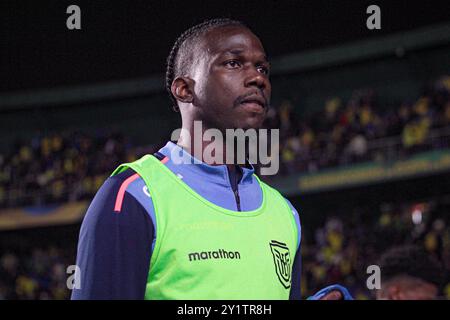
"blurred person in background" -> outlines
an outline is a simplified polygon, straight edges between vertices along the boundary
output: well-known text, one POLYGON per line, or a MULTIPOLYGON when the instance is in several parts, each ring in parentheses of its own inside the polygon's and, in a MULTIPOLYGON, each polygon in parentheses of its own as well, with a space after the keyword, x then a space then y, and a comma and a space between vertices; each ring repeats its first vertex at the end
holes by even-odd
POLYGON ((381 271, 381 289, 377 290, 376 297, 379 300, 431 300, 440 298, 440 294, 445 280, 444 270, 441 264, 426 253, 426 251, 416 246, 402 246, 390 249, 381 256, 379 263, 381 271))

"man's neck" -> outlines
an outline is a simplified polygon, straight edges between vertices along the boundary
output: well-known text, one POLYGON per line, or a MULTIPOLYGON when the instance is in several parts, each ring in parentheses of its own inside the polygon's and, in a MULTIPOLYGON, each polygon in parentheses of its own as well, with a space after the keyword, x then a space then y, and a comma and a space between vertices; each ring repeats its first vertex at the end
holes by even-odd
MULTIPOLYGON (((209 128, 202 128, 201 136, 194 132, 192 125, 188 128, 183 128, 179 138, 177 144, 192 156, 209 165, 226 165, 229 170, 235 170, 235 166, 245 166, 245 164, 238 164, 236 152, 233 149, 233 156, 231 159, 227 159, 227 146, 225 141, 206 141, 203 139, 205 131, 209 128)), ((225 140, 225 135, 222 136, 225 140)))

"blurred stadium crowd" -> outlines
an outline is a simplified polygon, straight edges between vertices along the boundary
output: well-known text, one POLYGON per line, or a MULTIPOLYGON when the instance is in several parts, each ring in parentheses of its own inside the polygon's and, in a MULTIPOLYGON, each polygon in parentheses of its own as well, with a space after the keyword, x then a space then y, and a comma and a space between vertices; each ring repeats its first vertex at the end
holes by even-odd
POLYGON ((95 193, 110 173, 121 163, 134 160, 137 156, 142 155, 146 152, 146 148, 134 147, 123 135, 116 133, 106 133, 99 131, 94 136, 77 132, 61 133, 35 137, 28 143, 17 142, 12 152, 8 155, 0 157, 0 207, 14 207, 30 205, 39 205, 86 199, 90 199, 95 193))
MULTIPOLYGON (((377 104, 376 93, 372 90, 357 90, 346 103, 337 97, 329 99, 321 111, 298 120, 291 102, 285 101, 279 108, 270 110, 266 123, 267 128, 280 128, 281 175, 302 172, 312 172, 320 169, 345 165, 363 161, 383 161, 406 157, 415 152, 450 147, 450 76, 445 76, 428 85, 417 100, 400 104, 397 108, 383 108, 377 104)), ((349 214, 330 212, 327 221, 315 231, 311 239, 303 239, 303 271, 302 290, 305 297, 331 283, 340 283, 348 287, 358 299, 373 298, 364 286, 367 266, 375 263, 383 250, 395 244, 415 243, 422 246, 450 270, 450 239, 448 218, 433 214, 435 205, 431 200, 420 204, 400 203, 386 204, 379 208, 357 208, 349 214)), ((98 131, 94 136, 77 132, 61 133, 35 137, 30 141, 18 141, 8 153, 0 155, 0 208, 59 203, 84 199, 90 200, 106 178, 120 163, 132 161, 144 154, 154 151, 155 146, 136 147, 124 134, 98 131)), ((66 286, 66 267, 74 263, 76 246, 75 242, 39 248, 31 246, 27 252, 2 252, 0 258, 0 299, 67 299, 71 293, 66 286)), ((444 288, 444 294, 450 300, 450 284, 444 288)))
MULTIPOLYGON (((401 158, 415 152, 436 149, 448 148, 450 144, 450 76, 445 76, 430 84, 416 101, 403 103, 396 108, 383 108, 377 105, 375 92, 371 90, 357 90, 345 104, 338 97, 327 100, 322 110, 299 120, 293 110, 294 106, 288 101, 282 103, 280 107, 270 109, 265 126, 269 128, 280 128, 280 174, 302 173, 315 171, 324 168, 350 164, 362 161, 381 161, 401 158)), ((17 141, 9 153, 0 155, 0 207, 14 207, 28 205, 37 205, 72 200, 87 199, 93 196, 107 176, 121 163, 131 161, 144 154, 153 150, 155 146, 136 147, 124 133, 111 133, 104 130, 92 135, 76 132, 60 133, 43 136, 36 135, 31 141, 17 141)))
POLYGON ((323 109, 319 111, 301 119, 297 119, 294 111, 294 106, 288 101, 284 102, 277 110, 273 109, 269 114, 267 121, 267 126, 273 128, 280 128, 280 134, 282 174, 289 174, 297 172, 311 172, 324 168, 350 164, 362 161, 382 161, 396 159, 407 156, 414 152, 445 148, 450 147, 450 76, 445 76, 426 86, 417 101, 405 101, 396 107, 389 107, 378 105, 375 90, 355 90, 349 100, 345 104, 340 98, 336 97, 327 100, 323 109))
POLYGON ((348 214, 344 212, 330 212, 325 223, 314 232, 314 239, 304 242, 302 248, 303 263, 302 286, 302 291, 311 294, 331 283, 343 283, 352 293, 356 299, 372 299, 376 297, 374 291, 369 291, 365 285, 368 277, 367 267, 371 265, 378 265, 380 256, 390 248, 398 246, 413 245, 423 249, 442 265, 442 278, 441 295, 450 300, 450 279, 448 275, 450 268, 450 238, 448 212, 449 208, 448 203, 446 207, 429 200, 421 203, 384 203, 379 208, 361 207, 348 214))
POLYGON ((32 244, 28 244, 31 249, 21 252, 5 252, 0 257, 0 300, 58 300, 69 299, 70 295, 66 282, 69 275, 66 272, 68 266, 73 264, 75 253, 76 243, 64 243, 64 245, 56 245, 45 247, 36 247, 32 244))

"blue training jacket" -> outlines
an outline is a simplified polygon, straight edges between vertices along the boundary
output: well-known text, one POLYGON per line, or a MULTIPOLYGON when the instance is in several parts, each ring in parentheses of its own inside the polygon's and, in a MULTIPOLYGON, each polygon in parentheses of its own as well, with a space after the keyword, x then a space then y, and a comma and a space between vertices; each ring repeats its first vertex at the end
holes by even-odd
MULTIPOLYGON (((96 194, 88 209, 81 226, 76 263, 80 270, 80 288, 72 291, 72 299, 143 299, 148 275, 151 256, 155 241, 155 216, 152 202, 144 180, 131 168, 119 174, 108 178, 96 194)), ((253 174, 255 169, 250 165, 243 167, 235 167, 236 171, 228 170, 227 165, 211 166, 204 163, 193 164, 176 164, 171 159, 171 153, 176 152, 185 159, 195 159, 174 142, 169 142, 155 154, 169 169, 205 199, 227 209, 239 211, 250 211, 258 208, 262 200, 262 192, 253 174)), ((298 246, 294 261, 290 299, 301 299, 300 285, 301 271, 300 245, 298 246)), ((318 299, 331 290, 342 290, 340 286, 329 286, 308 299, 318 299)), ((293 212, 297 223, 299 239, 301 238, 301 227, 298 213, 288 200, 286 200, 293 212)), ((345 298, 350 299, 350 295, 346 293, 345 298)))

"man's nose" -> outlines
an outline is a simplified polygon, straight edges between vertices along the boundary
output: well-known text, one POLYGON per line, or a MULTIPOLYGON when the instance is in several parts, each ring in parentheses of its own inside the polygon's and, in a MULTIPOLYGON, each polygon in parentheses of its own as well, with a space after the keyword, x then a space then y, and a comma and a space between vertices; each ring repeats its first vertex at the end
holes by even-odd
POLYGON ((248 74, 245 81, 245 86, 248 87, 255 86, 261 89, 263 89, 267 87, 267 81, 268 81, 264 75, 254 68, 252 68, 252 69, 248 71, 248 74))

